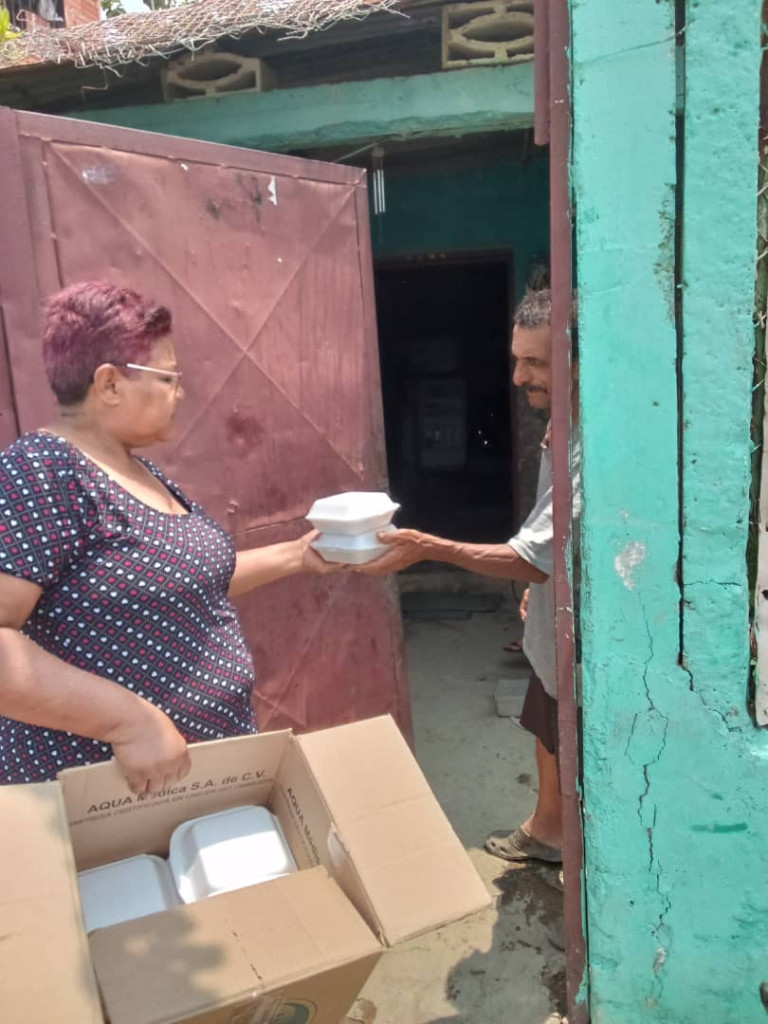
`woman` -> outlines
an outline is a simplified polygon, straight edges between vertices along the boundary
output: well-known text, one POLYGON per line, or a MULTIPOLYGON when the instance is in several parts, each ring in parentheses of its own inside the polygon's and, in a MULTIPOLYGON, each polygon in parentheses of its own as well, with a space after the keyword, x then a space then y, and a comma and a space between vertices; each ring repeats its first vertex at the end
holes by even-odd
POLYGON ((182 391, 167 308, 151 305, 135 292, 98 282, 74 285, 51 298, 46 311, 43 350, 47 378, 60 406, 55 424, 24 436, 0 454, 0 784, 53 779, 61 769, 115 757, 133 793, 157 792, 173 784, 189 770, 187 743, 256 731, 252 708, 253 666, 230 598, 294 573, 333 571, 309 546, 310 533, 300 539, 236 554, 232 538, 154 466, 132 452, 170 437, 182 391))

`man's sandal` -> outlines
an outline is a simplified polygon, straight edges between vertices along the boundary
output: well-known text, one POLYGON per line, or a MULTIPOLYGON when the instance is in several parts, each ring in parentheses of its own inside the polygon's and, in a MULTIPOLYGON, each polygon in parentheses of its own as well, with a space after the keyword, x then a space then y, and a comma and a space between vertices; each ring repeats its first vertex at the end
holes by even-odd
POLYGON ((522 828, 519 827, 508 833, 499 831, 490 834, 485 841, 485 849, 490 853, 507 861, 518 862, 534 860, 552 864, 562 864, 562 852, 560 848, 547 845, 536 839, 522 828))

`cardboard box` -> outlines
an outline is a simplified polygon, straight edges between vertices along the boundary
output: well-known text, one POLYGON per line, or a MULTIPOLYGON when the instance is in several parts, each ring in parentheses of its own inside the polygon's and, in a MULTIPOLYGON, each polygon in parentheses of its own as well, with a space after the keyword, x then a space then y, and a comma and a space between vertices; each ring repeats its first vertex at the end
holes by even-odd
POLYGON ((282 731, 193 745, 191 773, 169 792, 147 797, 132 796, 113 762, 63 772, 59 782, 0 788, 0 1021, 4 1024, 193 1024, 339 1024, 385 948, 491 905, 491 899, 391 718, 383 717, 301 736, 282 731), (166 855, 172 829, 192 817, 247 803, 265 804, 278 816, 300 869, 297 874, 93 932, 89 940, 83 931, 75 871, 139 853, 166 855))

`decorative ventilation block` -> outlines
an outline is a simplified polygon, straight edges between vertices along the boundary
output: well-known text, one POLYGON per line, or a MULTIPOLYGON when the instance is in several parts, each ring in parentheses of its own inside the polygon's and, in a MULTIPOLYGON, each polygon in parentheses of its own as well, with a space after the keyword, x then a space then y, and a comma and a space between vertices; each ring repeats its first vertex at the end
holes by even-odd
POLYGON ((166 101, 218 95, 248 90, 268 91, 275 87, 275 77, 268 65, 258 58, 251 58, 225 52, 207 50, 196 53, 187 53, 169 63, 163 71, 163 92, 166 101))
POLYGON ((489 3, 468 2, 449 5, 443 8, 442 45, 442 65, 445 70, 487 65, 510 64, 532 60, 534 52, 534 29, 533 0, 498 0, 489 3))

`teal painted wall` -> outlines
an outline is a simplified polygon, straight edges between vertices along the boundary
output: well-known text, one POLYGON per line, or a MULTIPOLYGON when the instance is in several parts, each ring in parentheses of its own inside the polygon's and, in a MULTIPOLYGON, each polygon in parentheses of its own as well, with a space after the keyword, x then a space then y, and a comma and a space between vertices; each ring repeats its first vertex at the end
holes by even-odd
POLYGON ((526 163, 497 160, 473 167, 449 167, 386 173, 386 215, 372 218, 372 241, 375 255, 391 257, 403 254, 433 252, 463 252, 514 249, 516 292, 520 294, 531 259, 549 250, 549 229, 548 161, 539 154, 526 163))
POLYGON ((758 984, 768 978, 768 734, 754 729, 746 710, 749 659, 746 548, 756 197, 760 0, 731 0, 726 22, 715 0, 687 0, 684 126, 678 136, 675 118, 675 4, 656 0, 571 0, 573 32, 574 164, 580 304, 580 363, 583 449, 582 602, 585 830, 592 1023, 757 1024, 767 1018, 758 998, 758 984), (675 226, 682 215, 681 307, 676 313, 675 226), (680 146, 685 169, 678 175, 680 146))
POLYGON ((294 150, 388 137, 407 137, 415 134, 460 136, 464 134, 530 127, 533 123, 534 97, 533 66, 531 62, 505 67, 488 67, 449 72, 333 84, 260 93, 253 91, 176 102, 72 112, 82 119, 215 142, 271 150, 294 150))

